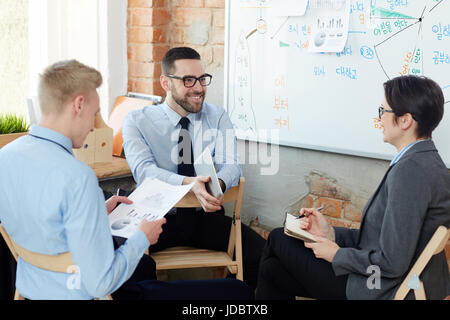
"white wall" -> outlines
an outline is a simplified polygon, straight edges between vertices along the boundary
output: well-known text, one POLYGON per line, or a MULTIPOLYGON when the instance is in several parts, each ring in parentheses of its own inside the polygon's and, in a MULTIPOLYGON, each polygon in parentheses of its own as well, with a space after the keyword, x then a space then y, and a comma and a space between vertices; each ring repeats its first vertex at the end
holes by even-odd
POLYGON ((27 95, 28 87, 28 0, 0 0, 0 87, 2 90, 0 97, 0 113, 7 112, 14 112, 25 115, 26 111, 25 99, 27 95))

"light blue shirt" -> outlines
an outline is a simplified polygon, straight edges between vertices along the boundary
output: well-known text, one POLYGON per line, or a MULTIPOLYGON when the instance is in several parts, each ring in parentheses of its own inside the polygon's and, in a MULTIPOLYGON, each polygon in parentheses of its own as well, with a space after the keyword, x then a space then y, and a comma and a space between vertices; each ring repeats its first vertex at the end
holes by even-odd
POLYGON ((419 140, 411 143, 402 149, 394 158, 391 162, 390 165, 391 166, 398 162, 405 152, 407 151, 416 144, 422 141, 426 141, 430 139, 425 139, 427 140, 419 140))
MULTIPOLYGON (((130 112, 125 118, 122 129, 124 143, 123 145, 126 157, 137 185, 141 184, 147 177, 160 180, 173 185, 181 185, 185 176, 177 174, 178 166, 178 141, 181 128, 180 120, 181 116, 169 107, 166 102, 155 106, 148 106, 142 109, 130 112)), ((227 191, 230 187, 238 185, 241 174, 241 170, 237 148, 237 143, 232 123, 224 109, 204 102, 201 112, 195 113, 190 113, 187 117, 191 123, 188 128, 192 141, 194 160, 198 158, 206 147, 210 149, 214 163, 218 171, 217 175, 225 184, 227 191)))
POLYGON ((72 143, 69 138, 55 131, 39 126, 33 126, 29 134, 12 142, 0 150, 0 219, 6 230, 17 243, 26 249, 41 254, 54 255, 69 251, 72 255, 78 274, 59 273, 42 270, 19 259, 17 267, 16 287, 23 296, 30 299, 90 299, 107 295, 119 288, 133 273, 140 259, 149 245, 148 239, 143 232, 138 231, 123 245, 115 251, 113 245, 103 194, 96 176, 90 167, 79 161, 72 155, 72 143))

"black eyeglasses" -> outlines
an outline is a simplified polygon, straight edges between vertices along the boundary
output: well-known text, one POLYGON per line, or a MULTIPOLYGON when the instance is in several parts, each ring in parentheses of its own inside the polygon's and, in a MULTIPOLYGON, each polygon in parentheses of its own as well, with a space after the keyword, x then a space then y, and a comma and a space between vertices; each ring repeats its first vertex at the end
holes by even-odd
POLYGON ((394 113, 394 111, 392 110, 386 110, 383 106, 379 106, 378 109, 378 114, 380 119, 385 112, 394 113))
POLYGON ((181 77, 170 74, 168 74, 165 76, 175 79, 181 80, 183 81, 186 88, 190 88, 195 86, 198 80, 201 86, 209 86, 211 82, 213 76, 209 74, 205 74, 197 78, 198 77, 192 76, 187 76, 181 77))

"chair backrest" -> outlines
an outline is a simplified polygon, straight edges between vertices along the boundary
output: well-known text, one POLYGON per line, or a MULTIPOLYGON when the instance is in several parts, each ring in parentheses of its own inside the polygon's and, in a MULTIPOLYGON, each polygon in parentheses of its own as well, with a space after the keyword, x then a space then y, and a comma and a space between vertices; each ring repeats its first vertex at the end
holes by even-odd
POLYGON ((9 235, 4 228, 0 222, 0 234, 1 234, 9 249, 11 253, 17 262, 18 256, 18 255, 14 248, 13 244, 12 246, 12 241, 9 235))
POLYGON ((128 96, 121 96, 117 97, 115 104, 111 113, 108 121, 110 126, 113 130, 113 155, 121 157, 123 150, 122 124, 126 116, 130 111, 142 109, 143 107, 155 104, 158 100, 160 102, 163 98, 156 96, 142 95, 130 93, 128 96))
POLYGON ((9 235, 0 223, 0 232, 12 254, 16 260, 20 257, 28 263, 44 270, 62 273, 76 273, 76 268, 71 267, 75 265, 71 256, 70 252, 67 252, 56 255, 48 255, 35 253, 28 250, 17 244, 9 235))
POLYGON ((28 114, 30 119, 30 123, 31 125, 38 124, 40 121, 41 117, 41 113, 38 98, 35 96, 26 99, 27 105, 28 114))
POLYGON ((426 246, 415 263, 397 291, 394 298, 396 300, 403 300, 411 289, 415 289, 415 293, 421 290, 424 296, 423 285, 418 278, 430 260, 432 256, 433 256, 443 251, 448 240, 450 235, 450 229, 448 229, 444 226, 439 226, 426 246), (416 289, 411 287, 410 283, 415 280, 420 283, 421 288, 416 289))
MULTIPOLYGON (((16 260, 20 257, 28 263, 44 270, 62 273, 74 273, 78 272, 78 268, 75 268, 71 253, 67 252, 56 255, 48 255, 35 253, 28 250, 15 243, 0 223, 0 232, 12 254, 16 260)), ((24 299, 16 289, 15 300, 22 300, 24 299)), ((98 298, 95 300, 112 300, 112 295, 108 295, 102 298, 98 298)))
MULTIPOLYGON (((239 185, 231 188, 224 194, 224 204, 228 203, 235 202, 234 211, 236 219, 240 219, 240 211, 242 206, 242 202, 243 194, 245 186, 245 177, 240 177, 239 185)), ((174 207, 179 208, 192 208, 201 207, 200 203, 193 192, 190 192, 184 196, 174 207)))

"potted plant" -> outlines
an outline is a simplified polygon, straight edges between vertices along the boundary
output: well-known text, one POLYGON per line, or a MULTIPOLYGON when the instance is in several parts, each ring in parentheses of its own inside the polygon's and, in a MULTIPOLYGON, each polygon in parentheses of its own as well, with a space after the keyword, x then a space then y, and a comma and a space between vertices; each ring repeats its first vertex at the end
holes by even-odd
POLYGON ((12 141, 24 135, 26 135, 29 129, 29 125, 23 116, 16 115, 9 113, 7 114, 0 114, 0 148, 12 141))

